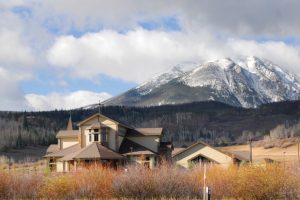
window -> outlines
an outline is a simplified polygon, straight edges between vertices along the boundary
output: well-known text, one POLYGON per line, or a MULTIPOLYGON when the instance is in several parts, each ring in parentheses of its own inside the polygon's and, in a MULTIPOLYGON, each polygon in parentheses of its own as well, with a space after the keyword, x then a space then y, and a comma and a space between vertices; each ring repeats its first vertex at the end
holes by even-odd
POLYGON ((94 134, 94 141, 99 141, 99 134, 94 134))
POLYGON ((89 134, 89 142, 93 141, 92 140, 92 136, 93 135, 89 134))
POLYGON ((94 129, 94 132, 99 132, 99 129, 94 129))
POLYGON ((107 142, 107 128, 101 128, 101 143, 103 143, 107 142))

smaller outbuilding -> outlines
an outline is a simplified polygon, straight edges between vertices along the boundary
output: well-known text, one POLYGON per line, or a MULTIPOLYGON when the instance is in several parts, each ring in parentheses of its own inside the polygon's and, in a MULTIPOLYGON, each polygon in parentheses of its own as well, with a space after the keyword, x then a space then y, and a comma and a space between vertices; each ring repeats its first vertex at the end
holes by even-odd
POLYGON ((180 149, 179 149, 173 153, 172 158, 173 162, 182 167, 187 168, 193 164, 210 163, 218 164, 227 166, 231 164, 239 164, 243 161, 248 162, 248 158, 241 157, 240 155, 236 155, 233 153, 229 153, 223 152, 201 141, 199 141, 195 143, 186 148, 180 149))

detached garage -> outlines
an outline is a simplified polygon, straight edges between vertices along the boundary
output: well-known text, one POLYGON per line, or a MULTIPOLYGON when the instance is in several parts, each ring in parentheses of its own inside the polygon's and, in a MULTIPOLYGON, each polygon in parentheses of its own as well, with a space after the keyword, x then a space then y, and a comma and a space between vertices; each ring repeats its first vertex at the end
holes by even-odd
POLYGON ((237 156, 227 154, 216 149, 201 141, 198 141, 190 146, 177 152, 172 156, 173 162, 180 166, 187 168, 192 164, 205 163, 213 163, 227 166, 227 165, 235 163, 239 163, 242 159, 235 157, 237 156))

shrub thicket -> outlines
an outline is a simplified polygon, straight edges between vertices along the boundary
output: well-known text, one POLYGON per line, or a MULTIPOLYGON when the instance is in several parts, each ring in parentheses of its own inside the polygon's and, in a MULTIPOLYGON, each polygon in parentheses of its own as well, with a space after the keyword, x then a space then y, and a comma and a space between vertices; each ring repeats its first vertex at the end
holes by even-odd
MULTIPOLYGON (((129 166, 125 169, 115 170, 99 166, 95 166, 77 171, 78 172, 63 174, 54 173, 48 174, 23 174, 15 172, 11 173, 0 171, 0 199, 29 199, 33 198, 52 199, 93 199, 100 198, 104 199, 117 198, 130 198, 142 199, 171 198, 175 199, 190 198, 197 198, 201 197, 203 182, 203 166, 196 166, 188 170, 167 164, 165 164, 153 170, 140 166, 129 166)), ((300 173, 298 165, 293 165, 269 164, 267 165, 252 166, 248 165, 239 167, 235 166, 224 167, 217 165, 207 165, 207 184, 212 190, 212 199, 299 199, 300 177, 300 173)))

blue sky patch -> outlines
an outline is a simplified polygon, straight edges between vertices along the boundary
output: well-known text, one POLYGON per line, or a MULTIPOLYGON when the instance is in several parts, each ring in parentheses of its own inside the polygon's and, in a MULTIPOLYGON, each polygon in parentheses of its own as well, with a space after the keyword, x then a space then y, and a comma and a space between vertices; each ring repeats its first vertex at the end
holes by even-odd
POLYGON ((142 21, 138 23, 139 25, 140 26, 144 28, 144 29, 151 30, 163 29, 169 31, 181 31, 181 28, 179 23, 177 19, 178 18, 172 17, 164 17, 157 20, 142 21))
POLYGON ((131 88, 136 86, 136 83, 121 80, 104 75, 100 75, 94 78, 94 81, 89 80, 85 79, 81 79, 68 77, 63 78, 57 77, 55 72, 52 72, 48 70, 47 71, 43 71, 36 74, 37 79, 29 81, 24 81, 22 85, 22 89, 23 89, 25 93, 33 93, 37 94, 46 95, 55 91, 60 93, 64 93, 73 92, 79 90, 86 90, 94 92, 106 92, 113 95, 117 95, 131 88))
POLYGON ((11 11, 16 14, 20 16, 21 18, 26 19, 31 17, 32 13, 32 9, 28 7, 22 6, 15 6, 17 7, 13 7, 11 11))

